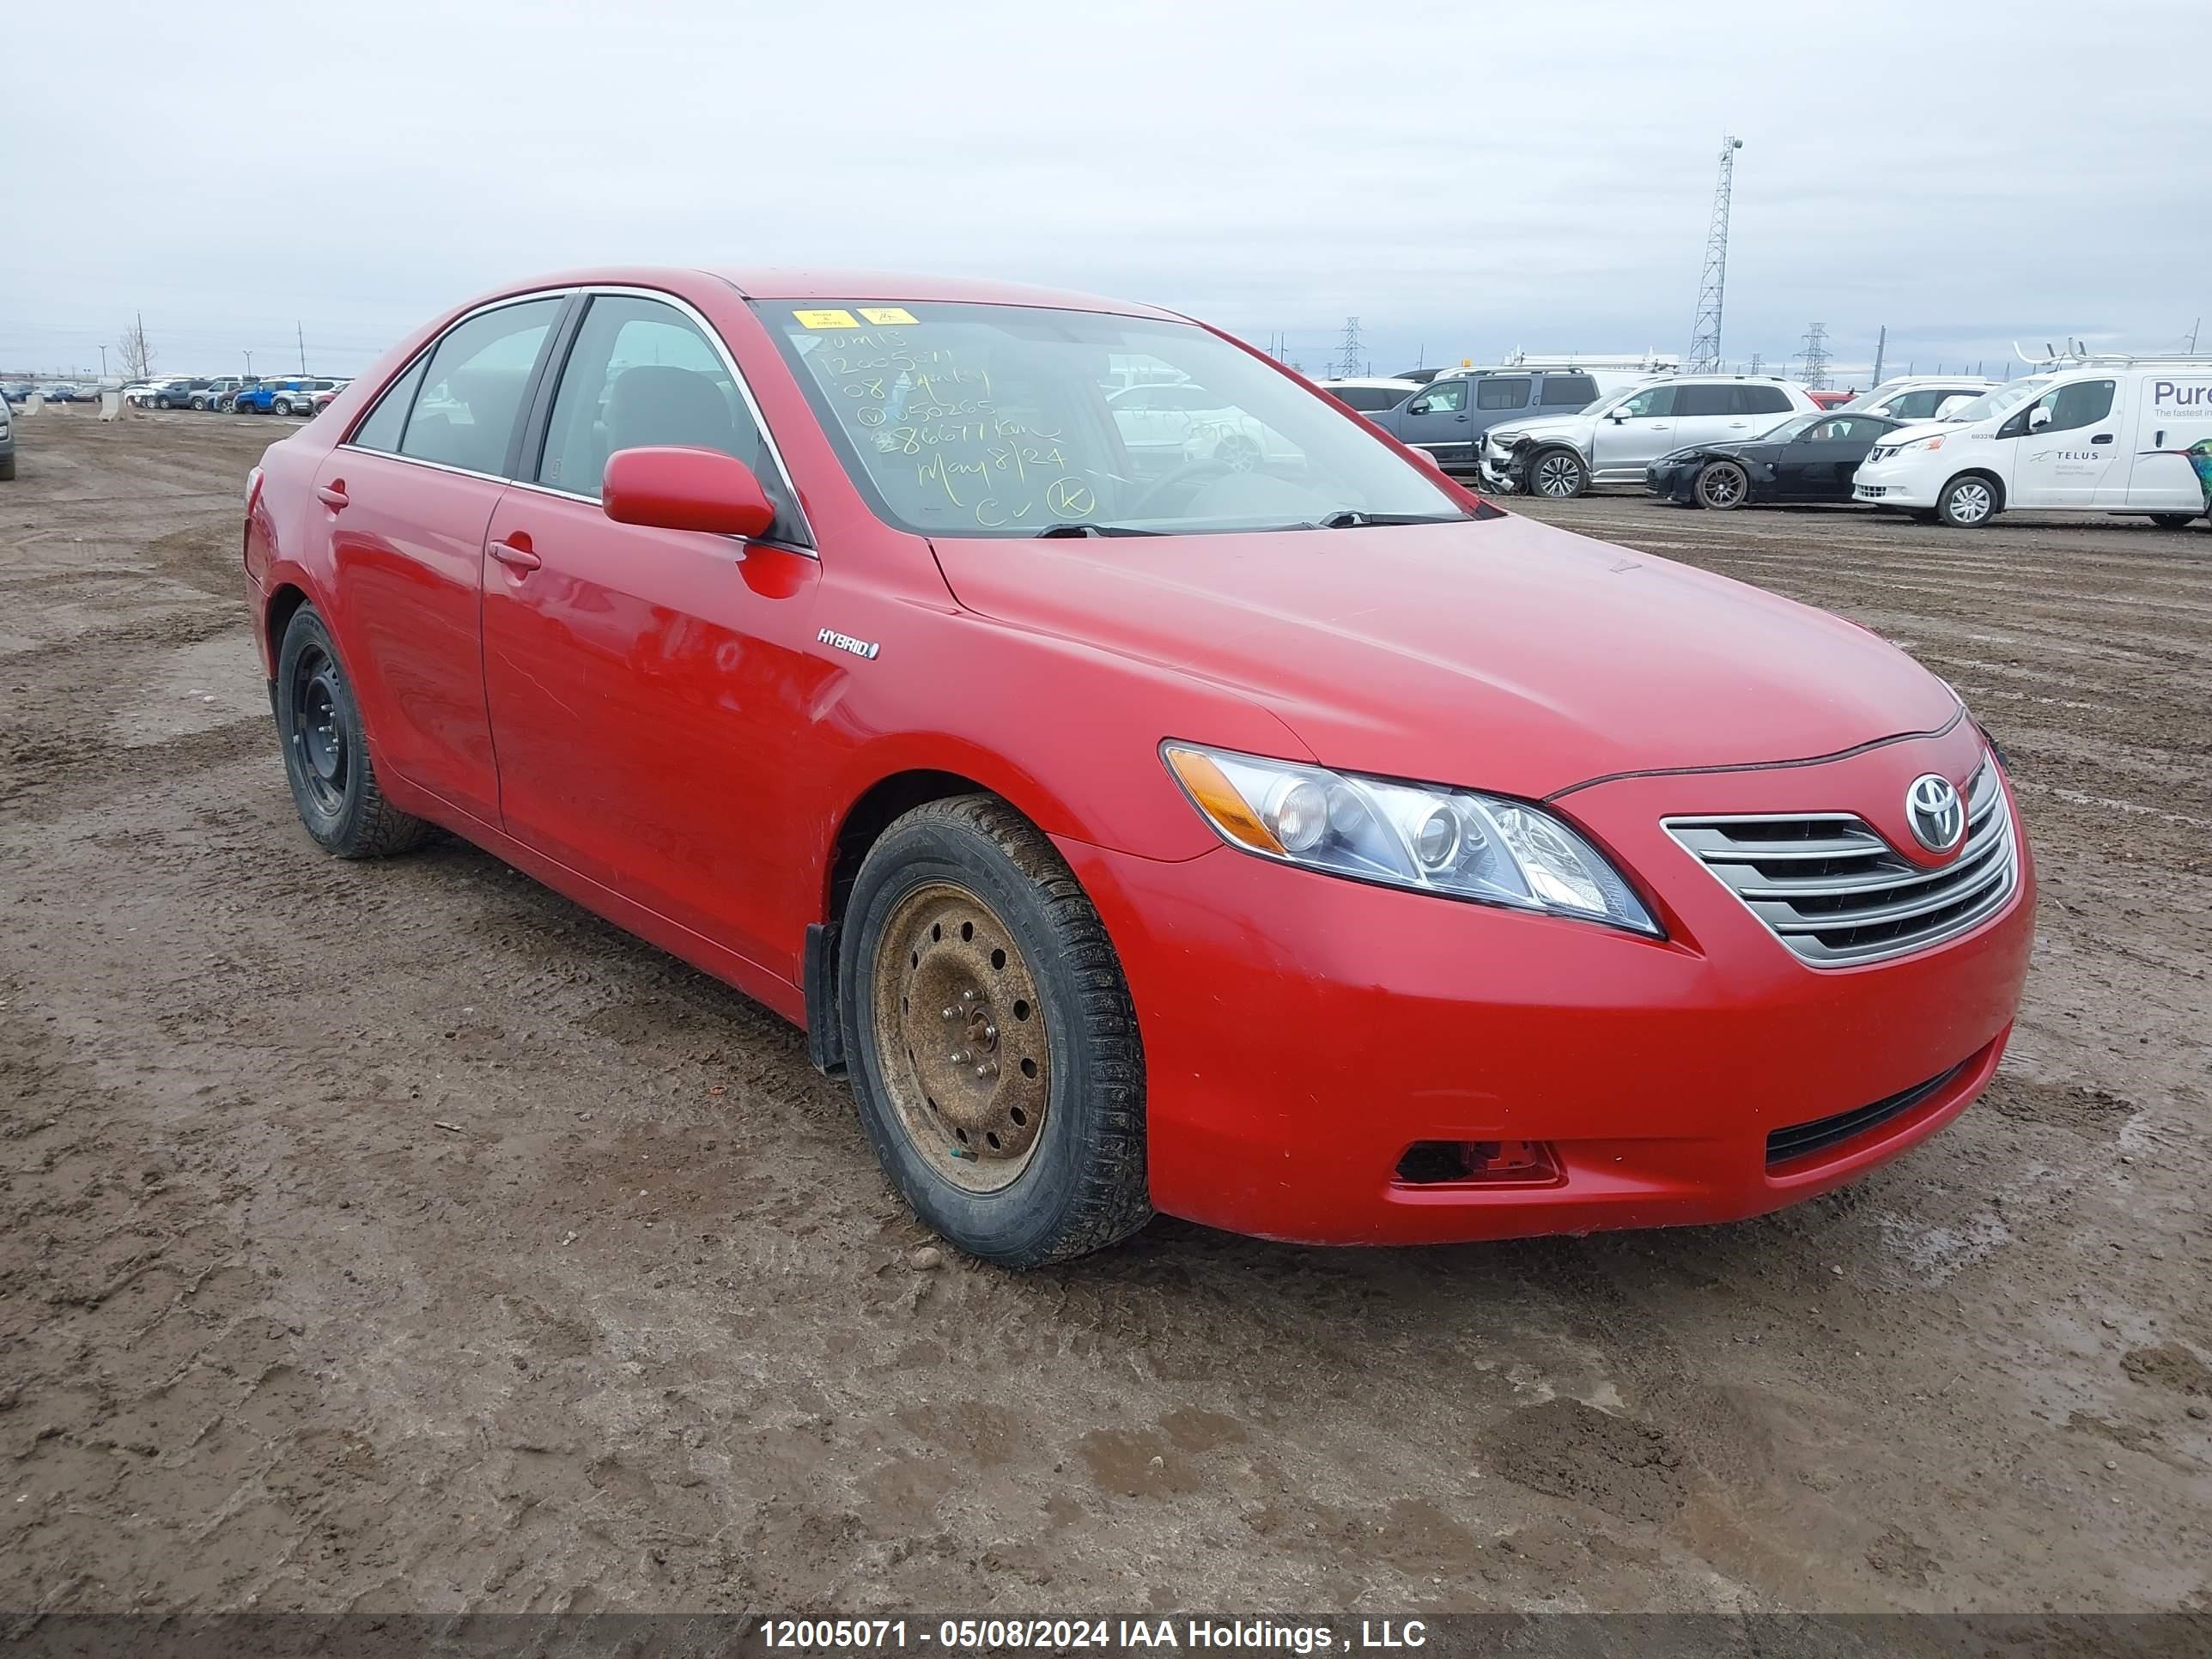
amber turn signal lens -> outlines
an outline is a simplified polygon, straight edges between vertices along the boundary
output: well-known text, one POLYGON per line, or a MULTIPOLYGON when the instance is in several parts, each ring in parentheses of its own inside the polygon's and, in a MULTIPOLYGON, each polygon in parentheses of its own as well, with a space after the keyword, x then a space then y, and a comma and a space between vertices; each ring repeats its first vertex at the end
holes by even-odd
POLYGON ((1164 750, 1168 764, 1199 807, 1224 834, 1246 845, 1273 854, 1283 855, 1283 847, 1212 758, 1194 750, 1171 746, 1164 750))

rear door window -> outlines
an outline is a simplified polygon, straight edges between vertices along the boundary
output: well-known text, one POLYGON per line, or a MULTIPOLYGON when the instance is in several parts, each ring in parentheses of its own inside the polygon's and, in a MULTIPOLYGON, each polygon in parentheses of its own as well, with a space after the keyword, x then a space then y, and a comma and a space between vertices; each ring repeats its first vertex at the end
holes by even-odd
POLYGON ((1786 391, 1782 386, 1769 385, 1739 385, 1733 387, 1734 399, 1729 408, 1723 412, 1749 414, 1788 413, 1793 406, 1786 391))
POLYGON ((1527 405, 1531 381, 1527 376, 1487 376, 1476 380, 1476 409, 1485 410, 1516 410, 1527 405))
POLYGON ((350 441, 356 447, 386 453, 397 452, 408 416, 429 359, 425 353, 393 382, 356 430, 350 441))
POLYGON ((400 439, 398 453, 412 458, 494 475, 505 472, 509 447, 538 356, 563 302, 561 297, 550 296, 485 311, 459 324, 441 340, 430 356, 422 386, 400 439))
POLYGON ((1723 415, 1738 411, 1734 395, 1742 388, 1723 384, 1691 384, 1678 387, 1673 414, 1681 418, 1723 415))

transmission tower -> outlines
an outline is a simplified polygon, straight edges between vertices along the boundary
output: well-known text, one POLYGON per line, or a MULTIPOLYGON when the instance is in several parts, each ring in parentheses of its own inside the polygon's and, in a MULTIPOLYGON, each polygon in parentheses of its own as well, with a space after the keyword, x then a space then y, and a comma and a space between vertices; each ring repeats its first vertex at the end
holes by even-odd
POLYGON ((1348 378, 1359 375, 1362 349, 1359 334, 1359 320, 1357 316, 1349 316, 1346 320, 1341 338, 1338 371, 1340 375, 1348 378))
POLYGON ((1824 325, 1816 323, 1809 327, 1804 337, 1802 357, 1802 383, 1809 389, 1826 389, 1829 384, 1828 369, 1830 356, 1826 345, 1827 334, 1824 325))
POLYGON ((1692 343, 1685 365, 1687 371, 1709 373, 1719 370, 1725 270, 1728 246, 1733 170, 1735 152, 1742 148, 1741 139, 1725 136, 1719 154, 1717 178, 1692 343))

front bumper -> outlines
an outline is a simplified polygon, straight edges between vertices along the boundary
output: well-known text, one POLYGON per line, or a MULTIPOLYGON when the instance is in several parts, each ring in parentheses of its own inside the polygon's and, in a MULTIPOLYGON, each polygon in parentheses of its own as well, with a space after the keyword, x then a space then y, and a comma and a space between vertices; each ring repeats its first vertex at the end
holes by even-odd
POLYGON ((1853 475, 1851 499, 1857 503, 1923 511, 1935 507, 1942 485, 1950 476, 1918 465, 1903 465, 1892 463, 1863 463, 1853 475))
POLYGON ((1896 743, 1834 763, 1755 772, 1621 779, 1573 793, 1559 805, 1638 878, 1668 930, 1664 940, 1297 872, 1224 848, 1180 863, 1156 862, 1062 841, 1117 945, 1138 1012, 1148 1073, 1149 1173, 1154 1204, 1165 1212, 1249 1234, 1316 1243, 1429 1243, 1735 1219, 1778 1208, 1840 1184, 1922 1139, 1961 1112, 1992 1075, 2012 1025, 2032 941, 2034 874, 2023 843, 2020 885, 2004 908, 1969 933, 1923 952, 1865 967, 1820 970, 1799 961, 1660 827, 1670 814, 1804 811, 1894 799, 1923 770, 1968 771, 1980 741, 1964 720, 1942 738, 1896 743), (1421 1142, 1540 1144, 1546 1169, 1494 1181, 1401 1179, 1401 1161, 1421 1142), (1902 1110, 1806 1155, 1770 1162, 1768 1135, 1903 1097, 1940 1078, 1902 1110))
POLYGON ((1679 502, 1686 502, 1692 499, 1692 490, 1698 467, 1691 464, 1670 463, 1664 465, 1654 465, 1647 468, 1645 475, 1645 489, 1650 495, 1679 502))

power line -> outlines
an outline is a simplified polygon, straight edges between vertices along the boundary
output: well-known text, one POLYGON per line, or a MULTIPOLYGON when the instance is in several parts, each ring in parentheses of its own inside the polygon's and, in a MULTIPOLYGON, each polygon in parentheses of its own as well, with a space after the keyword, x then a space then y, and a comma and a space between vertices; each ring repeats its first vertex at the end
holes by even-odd
POLYGON ((1692 373, 1716 372, 1720 366, 1723 295, 1735 155, 1742 147, 1742 140, 1727 135, 1719 153, 1718 171, 1692 342, 1684 367, 1692 373))

